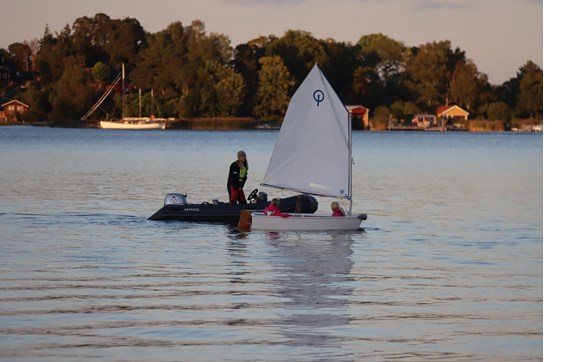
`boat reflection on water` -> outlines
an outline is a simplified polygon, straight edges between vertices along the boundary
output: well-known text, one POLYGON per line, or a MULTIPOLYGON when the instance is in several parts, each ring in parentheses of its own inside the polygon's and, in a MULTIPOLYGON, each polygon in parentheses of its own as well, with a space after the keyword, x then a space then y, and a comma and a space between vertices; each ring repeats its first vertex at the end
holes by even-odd
POLYGON ((348 312, 349 298, 353 292, 351 270, 353 265, 352 252, 353 232, 343 233, 336 232, 312 233, 281 233, 272 232, 267 234, 273 247, 272 254, 272 266, 275 272, 272 283, 278 287, 280 297, 286 300, 280 309, 283 313, 279 320, 279 329, 285 345, 294 347, 299 346, 304 358, 327 353, 332 350, 332 358, 349 358, 349 353, 341 347, 351 333, 345 333, 351 320, 348 312))

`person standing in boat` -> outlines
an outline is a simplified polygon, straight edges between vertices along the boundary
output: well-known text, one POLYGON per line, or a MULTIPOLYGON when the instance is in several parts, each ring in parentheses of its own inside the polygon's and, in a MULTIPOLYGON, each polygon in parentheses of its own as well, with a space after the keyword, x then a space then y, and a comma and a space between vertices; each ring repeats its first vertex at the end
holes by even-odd
POLYGON ((248 164, 246 154, 243 150, 239 150, 237 154, 237 160, 233 162, 230 166, 228 179, 227 183, 227 187, 229 196, 229 201, 230 205, 238 203, 243 204, 247 204, 243 188, 247 179, 248 169, 248 164))
POLYGON ((341 217, 346 215, 345 211, 340 206, 338 202, 335 201, 331 203, 331 208, 333 213, 332 216, 335 217, 341 217))

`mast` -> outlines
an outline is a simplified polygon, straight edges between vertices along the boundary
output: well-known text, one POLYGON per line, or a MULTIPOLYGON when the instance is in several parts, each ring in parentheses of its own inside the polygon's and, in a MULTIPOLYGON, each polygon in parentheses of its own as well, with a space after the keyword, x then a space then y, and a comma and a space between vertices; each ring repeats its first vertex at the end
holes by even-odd
POLYGON ((351 215, 352 213, 352 206, 353 202, 352 197, 352 167, 353 163, 352 150, 352 117, 350 112, 346 112, 348 113, 348 146, 349 150, 348 155, 349 156, 348 165, 349 170, 348 171, 349 175, 348 180, 349 206, 348 214, 351 215))
POLYGON ((125 105, 126 101, 125 92, 125 67, 123 62, 122 65, 122 119, 126 118, 125 117, 125 105))

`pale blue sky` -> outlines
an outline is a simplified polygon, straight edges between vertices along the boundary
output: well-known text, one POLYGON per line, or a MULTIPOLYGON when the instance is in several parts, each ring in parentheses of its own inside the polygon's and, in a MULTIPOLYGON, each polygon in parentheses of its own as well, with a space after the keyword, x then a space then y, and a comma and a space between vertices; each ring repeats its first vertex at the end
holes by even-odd
POLYGON ((7 48, 9 44, 42 37, 46 24, 53 31, 61 31, 67 23, 71 25, 77 18, 102 12, 113 18, 133 17, 139 21, 146 31, 153 32, 159 31, 175 21, 180 21, 186 26, 196 19, 202 20, 206 25, 206 31, 226 34, 235 46, 259 36, 273 34, 280 37, 287 29, 297 29, 311 32, 317 38, 356 42, 363 35, 373 33, 383 33, 410 46, 417 46, 431 41, 450 40, 453 47, 460 47, 475 62, 481 72, 488 74, 491 83, 500 84, 516 75, 517 69, 530 59, 543 68, 543 4, 541 0, 296 0, 111 0, 9 0, 2 4, 3 10, 0 16, 0 47, 7 48))

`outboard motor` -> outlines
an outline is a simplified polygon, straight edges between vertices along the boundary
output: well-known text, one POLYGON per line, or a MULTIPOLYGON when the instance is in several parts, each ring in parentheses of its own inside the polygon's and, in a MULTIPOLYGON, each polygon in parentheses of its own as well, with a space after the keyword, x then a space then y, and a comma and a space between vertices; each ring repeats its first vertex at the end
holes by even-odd
POLYGON ((258 200, 256 201, 268 201, 268 194, 265 192, 262 191, 258 193, 258 200))
POLYGON ((171 193, 167 194, 164 200, 164 205, 184 205, 188 204, 187 200, 187 196, 186 194, 174 193, 171 193))

